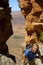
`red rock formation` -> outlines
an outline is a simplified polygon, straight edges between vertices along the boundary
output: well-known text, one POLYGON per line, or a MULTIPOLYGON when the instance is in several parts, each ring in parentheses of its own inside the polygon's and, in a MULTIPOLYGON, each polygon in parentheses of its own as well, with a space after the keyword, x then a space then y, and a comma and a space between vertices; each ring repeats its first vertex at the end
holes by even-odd
POLYGON ((21 11, 25 18, 26 21, 25 28, 27 33, 25 38, 26 42, 28 41, 28 42, 30 42, 30 40, 34 39, 35 40, 34 38, 35 38, 35 36, 36 36, 37 40, 36 42, 41 40, 39 40, 39 36, 41 32, 43 32, 43 0, 18 0, 19 3, 19 5, 21 9, 21 11), (35 33, 36 35, 34 35, 35 33), (33 37, 32 36, 33 36, 33 37), (31 37, 32 37, 32 38, 31 37))

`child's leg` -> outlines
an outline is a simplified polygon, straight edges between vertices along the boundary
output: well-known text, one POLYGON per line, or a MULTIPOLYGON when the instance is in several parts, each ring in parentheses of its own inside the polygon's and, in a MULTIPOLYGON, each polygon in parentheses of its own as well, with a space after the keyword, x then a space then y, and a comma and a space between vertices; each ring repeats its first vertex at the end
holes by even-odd
POLYGON ((29 65, 35 65, 35 63, 34 59, 30 61, 29 60, 29 65))
POLYGON ((25 65, 29 65, 29 60, 26 60, 25 65))
POLYGON ((23 63, 23 62, 22 60, 22 65, 29 65, 29 61, 27 59, 25 63, 23 63))
POLYGON ((27 59, 24 65, 35 65, 35 63, 34 59, 30 61, 28 60, 27 59))

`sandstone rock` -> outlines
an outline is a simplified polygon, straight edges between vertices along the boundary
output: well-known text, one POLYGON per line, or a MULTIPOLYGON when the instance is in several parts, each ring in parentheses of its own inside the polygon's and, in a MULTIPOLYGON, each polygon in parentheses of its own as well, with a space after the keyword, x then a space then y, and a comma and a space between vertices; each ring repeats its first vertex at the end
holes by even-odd
POLYGON ((43 10, 40 16, 40 20, 43 24, 43 10))
POLYGON ((43 10, 43 0, 35 0, 35 2, 39 4, 39 5, 43 10))
POLYGON ((36 32, 36 33, 40 34, 43 30, 43 25, 36 25, 35 24, 34 29, 36 32))
POLYGON ((12 59, 0 54, 0 65, 15 65, 14 61, 12 59))
MULTIPOLYGON (((28 37, 30 38, 32 38, 28 36, 32 36, 32 32, 33 34, 35 32, 37 37, 40 37, 39 36, 40 32, 42 32, 43 30, 43 25, 39 23, 43 23, 43 0, 19 0, 18 3, 19 1, 19 5, 21 9, 21 11, 24 16, 26 21, 25 24, 25 28, 27 32, 26 34, 28 35, 25 37, 26 38, 24 39, 28 41, 28 37)), ((39 38, 37 38, 37 39, 38 39, 39 38)))
POLYGON ((30 14, 26 16, 26 21, 31 22, 31 23, 34 22, 39 22, 39 18, 37 16, 31 15, 30 14))
POLYGON ((23 0, 19 0, 19 7, 20 7, 22 12, 25 17, 26 17, 27 14, 30 13, 30 12, 32 8, 32 3, 31 5, 30 0, 25 0, 27 1, 23 0))
POLYGON ((28 37, 26 34, 25 38, 25 42, 30 42, 30 34, 28 37))
POLYGON ((42 11, 42 8, 38 5, 40 4, 38 4, 34 1, 33 3, 32 1, 33 11, 36 12, 42 11))
POLYGON ((21 3, 19 4, 21 8, 25 8, 25 9, 30 7, 30 5, 29 1, 25 1, 27 2, 24 1, 23 2, 19 2, 21 3))
POLYGON ((32 28, 31 22, 26 22, 25 27, 27 30, 31 30, 32 28))
POLYGON ((33 30, 34 29, 34 25, 31 24, 35 22, 37 22, 35 23, 39 22, 39 18, 35 16, 31 15, 27 15, 26 18, 26 22, 25 27, 29 32, 29 30, 33 30))

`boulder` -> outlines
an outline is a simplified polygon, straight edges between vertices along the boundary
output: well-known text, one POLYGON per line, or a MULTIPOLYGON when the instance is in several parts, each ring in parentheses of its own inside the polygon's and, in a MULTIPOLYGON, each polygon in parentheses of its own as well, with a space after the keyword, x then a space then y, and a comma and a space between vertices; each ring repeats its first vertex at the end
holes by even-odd
POLYGON ((12 59, 5 56, 1 54, 0 55, 0 65, 15 65, 15 63, 12 59))

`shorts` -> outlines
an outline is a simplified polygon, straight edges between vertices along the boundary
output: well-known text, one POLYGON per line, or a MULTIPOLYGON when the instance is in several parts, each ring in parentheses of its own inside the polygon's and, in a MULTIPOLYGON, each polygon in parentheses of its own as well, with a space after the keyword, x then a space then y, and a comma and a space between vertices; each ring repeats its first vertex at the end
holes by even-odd
MULTIPOLYGON (((27 59, 25 63, 24 64, 25 65, 35 65, 35 63, 34 59, 30 61, 28 60, 27 59)), ((22 64, 23 65, 23 62, 22 64)))

